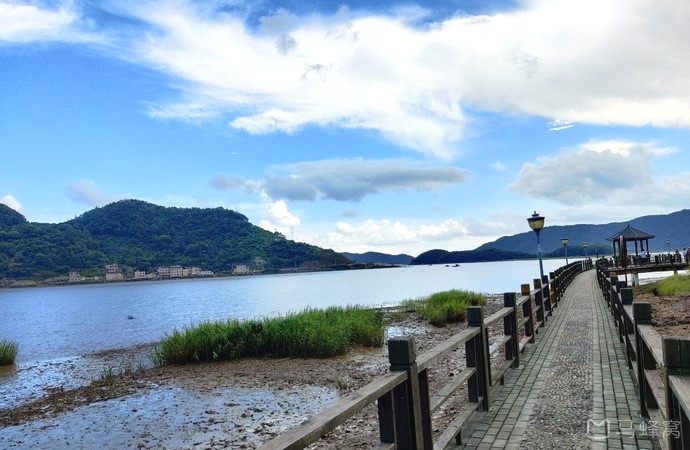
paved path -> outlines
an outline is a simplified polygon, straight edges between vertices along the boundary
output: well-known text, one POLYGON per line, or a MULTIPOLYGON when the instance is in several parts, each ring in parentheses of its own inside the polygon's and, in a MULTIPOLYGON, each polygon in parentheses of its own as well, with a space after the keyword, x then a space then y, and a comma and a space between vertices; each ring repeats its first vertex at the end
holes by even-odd
POLYGON ((495 448, 534 449, 538 448, 617 449, 652 448, 652 444, 643 433, 633 433, 633 427, 641 422, 635 387, 628 369, 623 346, 619 342, 617 332, 597 285, 595 272, 591 270, 576 277, 544 328, 540 328, 536 345, 527 345, 520 369, 509 371, 505 378, 505 384, 495 393, 490 411, 478 414, 464 434, 465 448, 495 448))

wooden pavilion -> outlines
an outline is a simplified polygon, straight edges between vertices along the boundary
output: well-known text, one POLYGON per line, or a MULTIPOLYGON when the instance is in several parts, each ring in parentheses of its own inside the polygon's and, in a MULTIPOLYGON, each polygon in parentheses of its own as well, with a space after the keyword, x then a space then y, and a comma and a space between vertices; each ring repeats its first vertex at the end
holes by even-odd
POLYGON ((635 255, 639 257, 639 251, 646 250, 648 254, 650 253, 649 246, 649 239, 655 238, 653 235, 632 227, 629 224, 628 226, 606 240, 612 241, 613 245, 613 254, 615 259, 621 254, 620 241, 622 236, 626 251, 625 254, 627 254, 627 243, 631 241, 634 242, 635 248, 635 255), (639 249, 638 246, 638 241, 639 243, 639 249))

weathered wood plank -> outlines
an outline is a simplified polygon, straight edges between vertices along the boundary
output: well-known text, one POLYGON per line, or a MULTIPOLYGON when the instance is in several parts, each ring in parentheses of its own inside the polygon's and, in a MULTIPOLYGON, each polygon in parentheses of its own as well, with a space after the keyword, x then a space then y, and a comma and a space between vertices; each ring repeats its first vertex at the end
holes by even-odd
POLYGON ((258 448, 264 450, 293 449, 301 449, 315 441, 363 409, 384 394, 404 382, 407 378, 407 372, 392 372, 379 378, 344 398, 340 402, 310 418, 304 423, 287 431, 258 448))
POLYGON ((665 389, 664 382, 656 369, 646 370, 645 369, 644 374, 649 388, 656 401, 660 411, 665 420, 666 410, 666 402, 665 389))
POLYGON ((681 376, 673 375, 669 377, 669 385, 676 398, 678 403, 684 411, 687 416, 690 417, 690 376, 681 376))
POLYGON ((518 297, 516 301, 516 305, 519 306, 530 300, 530 296, 528 295, 523 295, 519 297, 518 297))
POLYGON ((520 329, 530 320, 530 317, 523 317, 518 323, 517 328, 520 329))
POLYGON ((499 310, 495 313, 491 315, 484 320, 484 325, 488 327, 495 322, 510 314, 515 310, 511 307, 504 307, 499 310))
POLYGON ((663 366, 663 362, 662 339, 659 333, 650 325, 638 325, 640 335, 652 354, 658 366, 661 367, 663 366))
POLYGON ((512 365, 512 360, 506 360, 500 365, 493 376, 492 382, 491 385, 492 387, 496 385, 512 365))
POLYGON ((467 341, 479 334, 479 327, 471 327, 458 333, 447 340, 437 345, 431 349, 418 356, 417 359, 418 370, 421 371, 426 369, 436 364, 437 363, 467 341))
POLYGON ((519 343, 519 350, 521 353, 524 349, 526 345, 526 344, 530 342, 531 338, 530 336, 526 336, 522 338, 519 343))
POLYGON ((469 378, 476 372, 476 368, 472 367, 467 367, 449 382, 436 394, 432 396, 430 409, 432 414, 449 399, 458 389, 462 388, 469 378))
POLYGON ((504 335, 496 341, 490 346, 489 351, 490 356, 491 356, 496 353, 499 349, 501 349, 503 345, 509 341, 512 337, 511 335, 504 335))
POLYGON ((442 450, 453 444, 460 444, 458 437, 461 428, 473 412, 477 410, 483 399, 480 397, 479 402, 474 403, 472 402, 465 404, 461 410, 457 414, 452 422, 448 424, 448 426, 434 444, 434 450, 442 450))

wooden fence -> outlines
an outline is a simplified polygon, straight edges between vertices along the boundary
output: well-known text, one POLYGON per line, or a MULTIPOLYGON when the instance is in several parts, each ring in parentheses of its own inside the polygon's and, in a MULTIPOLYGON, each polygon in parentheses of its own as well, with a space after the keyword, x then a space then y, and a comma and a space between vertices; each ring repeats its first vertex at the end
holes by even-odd
POLYGON ((535 335, 553 313, 569 284, 577 274, 592 267, 590 260, 574 262, 560 268, 541 279, 535 279, 533 290, 528 283, 522 285, 520 294, 504 293, 504 307, 486 318, 483 307, 469 307, 467 317, 469 327, 417 357, 413 337, 396 337, 388 340, 390 373, 376 379, 300 425, 289 430, 260 447, 265 450, 286 449, 301 449, 314 442, 371 404, 376 404, 378 411, 379 449, 441 449, 461 443, 461 429, 474 411, 490 409, 492 395, 498 384, 503 384, 506 372, 512 367, 519 367, 521 354, 527 344, 535 342, 535 335), (435 393, 429 393, 429 369, 464 345, 466 367, 435 393), (466 385, 468 401, 434 442, 432 430, 432 414, 466 385), (488 327, 503 321, 504 335, 490 346, 488 327), (506 359, 495 368, 490 358, 502 348, 506 359))
POLYGON ((660 428, 653 432, 658 436, 664 449, 690 449, 690 337, 662 337, 652 325, 652 314, 651 303, 633 301, 633 289, 628 286, 614 274, 607 277, 603 266, 597 265, 597 276, 599 285, 616 324, 621 342, 626 348, 628 367, 632 369, 637 383, 642 415, 653 425, 660 428))

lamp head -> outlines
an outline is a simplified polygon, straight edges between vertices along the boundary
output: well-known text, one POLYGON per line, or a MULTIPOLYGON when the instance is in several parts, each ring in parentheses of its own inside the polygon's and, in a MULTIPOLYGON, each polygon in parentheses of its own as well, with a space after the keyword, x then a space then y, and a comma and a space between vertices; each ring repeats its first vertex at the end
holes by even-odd
POLYGON ((535 211, 531 217, 527 218, 528 223, 530 227, 533 231, 538 232, 542 230, 544 226, 545 218, 546 217, 541 216, 535 211))
POLYGON ((567 245, 569 241, 569 239, 564 237, 565 238, 561 238, 561 242, 563 246, 567 246, 567 245))

